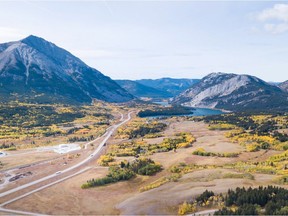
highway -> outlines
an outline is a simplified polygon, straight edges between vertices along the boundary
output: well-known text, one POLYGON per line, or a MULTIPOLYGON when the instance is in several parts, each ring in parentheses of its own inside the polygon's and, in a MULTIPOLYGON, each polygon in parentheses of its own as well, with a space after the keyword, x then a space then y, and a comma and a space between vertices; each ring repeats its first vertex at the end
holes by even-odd
MULTIPOLYGON (((96 139, 86 143, 85 145, 85 149, 87 149, 89 145, 97 141, 102 138, 102 136, 97 138, 96 139)), ((124 117, 124 116, 121 112, 120 114, 121 116, 120 121, 123 121, 124 117)), ((106 132, 112 128, 110 127, 114 127, 112 126, 111 126, 107 128, 106 131, 106 132)), ((130 120, 129 118, 128 122, 130 120)), ((106 133, 103 135, 104 136, 106 133)), ((128 117, 131 115, 127 114, 130 115, 128 117)))
MULTIPOLYGON (((83 169, 78 172, 77 172, 73 174, 60 179, 56 181, 45 185, 36 189, 26 193, 22 195, 5 202, 0 204, 0 208, 1 206, 2 207, 18 200, 28 196, 34 193, 44 189, 61 182, 66 180, 70 178, 80 174, 90 169, 92 167, 87 167, 83 169)), ((0 209, 1 211, 1 208, 0 209)))
MULTIPOLYGON (((88 143, 89 144, 90 144, 100 139, 100 138, 104 138, 102 142, 99 145, 94 151, 94 152, 85 159, 77 164, 66 169, 57 171, 55 173, 42 178, 17 187, 7 191, 0 193, 0 197, 3 197, 16 192, 37 184, 44 181, 48 180, 60 175, 76 169, 92 160, 96 159, 101 150, 106 143, 110 137, 115 131, 116 129, 127 122, 131 119, 131 114, 134 112, 129 112, 126 119, 124 121, 124 117, 122 113, 121 116, 121 122, 115 125, 108 128, 105 134, 104 134, 100 137, 88 143)), ((0 206, 2 207, 6 205, 22 198, 52 185, 58 183, 74 176, 78 174, 87 170, 89 168, 85 168, 80 171, 69 176, 67 176, 49 184, 29 192, 21 196, 14 198, 16 199, 9 200, 4 203, 3 202, 0 206)))
POLYGON ((41 216, 45 216, 42 214, 29 212, 16 210, 8 209, 0 208, 0 212, 10 213, 8 214, 11 215, 9 214, 14 215, 26 215, 41 216))

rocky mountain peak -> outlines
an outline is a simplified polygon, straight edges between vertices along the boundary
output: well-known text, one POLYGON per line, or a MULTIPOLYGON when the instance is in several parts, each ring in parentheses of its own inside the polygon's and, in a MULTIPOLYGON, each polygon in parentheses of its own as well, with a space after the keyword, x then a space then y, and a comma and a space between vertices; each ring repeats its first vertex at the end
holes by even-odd
POLYGON ((48 102, 52 101, 67 102, 91 102, 93 98, 110 102, 122 102, 132 100, 133 96, 123 89, 115 82, 95 69, 90 67, 67 51, 59 47, 54 44, 36 36, 31 35, 19 41, 0 44, 0 85, 2 86, 0 95, 6 95, 0 99, 12 98, 28 101, 42 101, 48 102), (17 98, 13 97, 17 94, 17 98))
POLYGON ((241 75, 226 73, 212 73, 203 78, 200 82, 194 85, 173 99, 173 103, 179 103, 194 107, 200 107, 215 108, 233 110, 241 110, 268 109, 274 108, 275 109, 287 109, 288 105, 287 95, 277 87, 271 85, 256 77, 248 75, 241 75))

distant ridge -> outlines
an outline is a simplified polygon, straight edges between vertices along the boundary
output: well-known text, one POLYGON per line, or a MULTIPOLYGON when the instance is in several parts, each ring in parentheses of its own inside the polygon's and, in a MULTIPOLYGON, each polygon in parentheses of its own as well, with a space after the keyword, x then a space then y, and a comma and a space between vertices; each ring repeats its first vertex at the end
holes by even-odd
POLYGON ((131 94, 139 98, 143 97, 156 98, 169 98, 173 97, 173 95, 167 91, 163 91, 147 86, 141 84, 136 81, 128 80, 115 80, 119 85, 131 94))
POLYGON ((265 110, 282 111, 288 111, 288 94, 275 85, 271 85, 256 77, 248 75, 238 75, 230 73, 213 73, 204 77, 201 81, 174 98, 172 102, 178 104, 185 104, 194 107, 202 107, 224 109, 236 111, 265 110))
POLYGON ((108 77, 104 75, 97 70, 90 67, 67 51, 59 47, 54 44, 36 36, 31 35, 19 41, 0 44, 0 97, 1 101, 17 100, 21 101, 47 103, 55 102, 59 103, 89 103, 94 99, 110 102, 124 102, 132 100, 133 96, 108 77))
POLYGON ((189 79, 165 78, 162 78, 158 79, 145 79, 137 80, 135 81, 143 85, 148 86, 161 91, 163 92, 167 92, 169 95, 174 96, 175 96, 179 94, 193 85, 200 81, 199 79, 189 79))
POLYGON ((280 83, 279 86, 281 89, 287 92, 288 92, 288 79, 287 81, 280 83))

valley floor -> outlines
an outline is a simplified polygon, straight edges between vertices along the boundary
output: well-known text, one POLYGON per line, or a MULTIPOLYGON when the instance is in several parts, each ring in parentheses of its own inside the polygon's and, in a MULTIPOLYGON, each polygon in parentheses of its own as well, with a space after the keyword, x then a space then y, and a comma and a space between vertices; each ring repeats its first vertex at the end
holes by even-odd
MULTIPOLYGON (((128 181, 119 182, 114 184, 86 189, 81 189, 81 185, 89 179, 103 177, 108 173, 108 168, 99 166, 95 160, 89 163, 90 169, 80 174, 7 205, 5 208, 25 211, 44 214, 54 214, 58 215, 77 214, 91 215, 108 214, 138 215, 147 214, 177 214, 179 205, 185 201, 190 201, 207 189, 219 193, 225 193, 230 188, 264 185, 275 185, 275 175, 269 174, 252 173, 249 178, 243 177, 239 177, 241 172, 225 166, 240 161, 264 161, 272 155, 279 154, 279 151, 270 150, 266 151, 262 150, 257 152, 246 152, 244 147, 232 142, 224 136, 225 131, 215 130, 209 130, 208 125, 202 122, 189 121, 184 118, 171 118, 167 120, 169 126, 163 133, 163 137, 144 139, 142 140, 152 144, 159 143, 166 137, 173 137, 175 133, 182 132, 190 132, 197 140, 188 148, 180 148, 175 151, 156 153, 149 157, 162 165, 164 169, 160 172, 153 176, 138 176, 128 181), (170 168, 180 163, 200 165, 198 169, 191 170, 175 181, 168 182, 158 187, 141 193, 139 189, 160 179, 171 175, 170 168), (202 147, 206 152, 223 153, 231 153, 235 152, 239 153, 239 157, 217 157, 193 155, 192 152, 202 147)), ((27 164, 33 161, 46 160, 45 164, 39 164, 32 167, 23 168, 26 173, 30 171, 34 174, 8 184, 6 188, 1 188, 1 192, 14 187, 18 184, 23 184, 46 174, 55 172, 55 167, 63 166, 64 161, 68 162, 68 166, 73 164, 90 154, 89 148, 87 151, 82 151, 71 153, 68 155, 60 156, 55 153, 46 153, 36 154, 27 152, 32 157, 29 159, 25 156, 27 150, 22 150, 23 154, 17 153, 9 163, 14 166, 22 164, 27 164)), ((112 136, 107 143, 107 146, 118 144, 127 141, 127 139, 122 139, 112 136)), ((132 156, 128 157, 117 157, 116 160, 132 160, 132 156)), ((1 202, 5 201, 2 197, 1 202)))

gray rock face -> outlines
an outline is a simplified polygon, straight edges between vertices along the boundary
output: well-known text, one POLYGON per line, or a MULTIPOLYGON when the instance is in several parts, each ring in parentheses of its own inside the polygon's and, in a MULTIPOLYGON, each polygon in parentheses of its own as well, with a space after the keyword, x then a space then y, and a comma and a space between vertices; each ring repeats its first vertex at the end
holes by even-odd
POLYGON ((279 87, 286 92, 288 92, 288 80, 279 84, 279 87))
POLYGON ((95 69, 88 66, 78 58, 67 51, 41 38, 34 36, 31 36, 19 41, 0 44, 0 96, 2 100, 11 100, 15 99, 23 101, 46 102, 88 103, 95 99, 111 102, 125 102, 133 99, 133 96, 123 89, 115 82, 95 69))
POLYGON ((205 77, 198 83, 194 85, 173 99, 173 103, 188 105, 194 107, 200 107, 224 109, 237 111, 252 110, 268 110, 272 109, 277 110, 288 110, 288 95, 278 87, 271 85, 256 77, 247 75, 241 75, 221 73, 212 73, 205 77))

